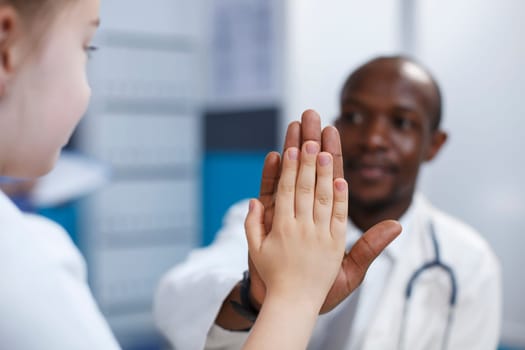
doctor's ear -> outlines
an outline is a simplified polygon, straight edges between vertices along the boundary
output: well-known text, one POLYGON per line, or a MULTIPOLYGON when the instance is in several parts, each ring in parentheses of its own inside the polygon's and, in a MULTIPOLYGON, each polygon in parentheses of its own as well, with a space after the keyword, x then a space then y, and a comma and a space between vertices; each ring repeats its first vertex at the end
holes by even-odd
POLYGON ((431 137, 431 143, 425 158, 425 161, 430 161, 434 159, 441 149, 442 147, 445 143, 448 138, 448 137, 447 133, 439 129, 438 129, 433 132, 433 133, 431 137))
POLYGON ((5 94, 6 86, 15 69, 17 56, 16 51, 16 45, 20 30, 20 18, 16 10, 12 6, 6 5, 0 5, 0 98, 5 94))

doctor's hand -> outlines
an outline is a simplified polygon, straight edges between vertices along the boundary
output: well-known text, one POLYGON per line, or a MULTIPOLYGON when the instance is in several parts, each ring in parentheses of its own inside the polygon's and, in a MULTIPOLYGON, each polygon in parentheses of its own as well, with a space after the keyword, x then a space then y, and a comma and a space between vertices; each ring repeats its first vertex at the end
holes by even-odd
MULTIPOLYGON (((329 126, 321 130, 321 122, 319 114, 313 110, 306 110, 302 115, 301 122, 297 121, 290 123, 287 129, 284 145, 284 150, 294 147, 301 150, 303 144, 309 141, 313 141, 319 145, 322 152, 327 152, 331 154, 333 159, 333 168, 332 170, 334 179, 344 177, 340 138, 338 131, 335 127, 329 126)), ((264 163, 261 179, 259 198, 265 209, 264 217, 264 221, 267 231, 271 230, 275 201, 275 194, 281 173, 281 161, 279 152, 270 152, 267 156, 264 163)))
MULTIPOLYGON (((326 313, 338 305, 360 285, 370 264, 401 231, 401 226, 396 221, 384 221, 374 226, 366 232, 362 236, 345 255, 336 279, 329 292, 321 309, 321 313, 326 313)), ((301 123, 297 122, 291 123, 288 128, 285 141, 285 149, 292 147, 300 147, 305 141, 314 141, 321 145, 322 151, 332 154, 333 160, 333 177, 337 178, 343 176, 343 164, 340 137, 336 128, 330 126, 321 131, 320 116, 314 111, 308 110, 303 113, 301 123)), ((276 187, 279 181, 281 166, 280 154, 273 152, 267 156, 263 169, 259 199, 265 209, 264 222, 267 232, 271 230, 274 208, 276 187)), ((249 256, 249 265, 251 280, 250 294, 252 302, 255 306, 260 307, 265 299, 266 288, 249 256)))

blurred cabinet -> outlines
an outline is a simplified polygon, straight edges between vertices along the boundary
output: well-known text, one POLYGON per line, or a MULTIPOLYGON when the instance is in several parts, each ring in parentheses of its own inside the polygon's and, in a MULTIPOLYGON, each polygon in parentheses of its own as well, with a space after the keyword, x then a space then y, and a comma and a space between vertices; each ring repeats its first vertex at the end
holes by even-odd
POLYGON ((230 206, 240 200, 257 196, 262 166, 267 152, 278 148, 282 101, 284 97, 282 83, 284 14, 285 2, 278 0, 209 0, 207 39, 207 57, 208 77, 206 95, 205 134, 205 154, 203 168, 203 204, 204 224, 202 245, 211 244, 222 224, 223 217, 230 206))
POLYGON ((202 41, 203 14, 202 1, 188 0, 154 0, 146 2, 135 0, 115 0, 101 2, 102 26, 94 42, 100 49, 93 57, 89 67, 89 77, 93 90, 92 103, 77 135, 80 150, 107 163, 112 168, 112 182, 86 201, 81 211, 81 241, 88 263, 90 283, 97 301, 124 349, 152 348, 161 341, 153 324, 152 303, 155 289, 160 278, 167 270, 184 258, 191 248, 200 242, 201 231, 200 202, 201 132, 202 94, 204 77, 202 66, 202 41))

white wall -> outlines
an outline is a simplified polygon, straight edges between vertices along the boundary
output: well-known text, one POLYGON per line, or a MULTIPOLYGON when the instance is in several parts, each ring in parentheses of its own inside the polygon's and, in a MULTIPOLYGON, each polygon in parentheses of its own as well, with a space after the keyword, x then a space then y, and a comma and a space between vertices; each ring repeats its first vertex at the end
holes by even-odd
POLYGON ((481 231, 493 246, 503 265, 504 289, 504 318, 503 337, 506 342, 525 345, 525 274, 522 269, 525 264, 525 235, 523 231, 525 212, 525 164, 522 152, 525 148, 523 133, 525 126, 524 88, 525 84, 525 28, 523 21, 525 2, 520 0, 466 1, 445 0, 417 1, 415 51, 417 56, 430 67, 442 85, 445 96, 445 126, 451 137, 442 154, 436 162, 426 170, 421 183, 423 189, 438 206, 460 217, 481 231))
POLYGON ((308 108, 316 109, 321 115, 324 123, 331 123, 338 112, 338 101, 339 91, 347 75, 357 66, 375 55, 395 52, 401 48, 400 21, 400 7, 397 1, 387 0, 371 0, 367 1, 347 0, 330 0, 326 1, 310 0, 287 0, 285 12, 285 83, 283 123, 287 125, 290 121, 298 119, 303 111, 308 108))

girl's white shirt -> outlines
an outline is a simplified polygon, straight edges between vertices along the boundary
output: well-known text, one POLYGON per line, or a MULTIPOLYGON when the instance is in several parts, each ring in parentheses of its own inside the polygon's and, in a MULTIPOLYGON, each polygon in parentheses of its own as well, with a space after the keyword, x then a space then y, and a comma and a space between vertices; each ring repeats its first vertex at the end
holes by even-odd
POLYGON ((81 350, 104 349, 119 349, 119 346, 101 313, 91 293, 86 280, 86 265, 84 259, 67 234, 60 226, 44 218, 34 215, 22 214, 4 194, 0 192, 0 343, 2 348, 22 350, 37 349, 76 349, 81 350))

